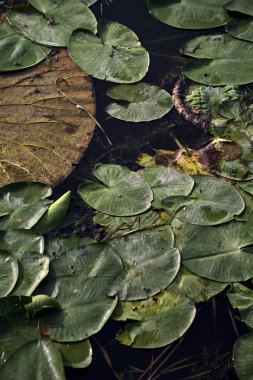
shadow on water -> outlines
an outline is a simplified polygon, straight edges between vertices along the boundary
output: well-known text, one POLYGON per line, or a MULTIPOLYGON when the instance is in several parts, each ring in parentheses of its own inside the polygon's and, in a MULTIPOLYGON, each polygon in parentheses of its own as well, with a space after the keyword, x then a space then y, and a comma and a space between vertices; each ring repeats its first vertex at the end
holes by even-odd
MULTIPOLYGON (((110 321, 102 331, 91 339, 93 350, 93 361, 90 367, 83 370, 66 368, 67 380, 97 380, 103 378, 107 379, 134 380, 176 379, 232 380, 237 378, 232 367, 231 356, 233 345, 238 334, 247 332, 247 328, 234 318, 224 295, 221 294, 213 300, 200 305, 198 309, 197 316, 192 326, 182 339, 168 347, 154 350, 136 350, 122 346, 116 342, 115 337, 120 326, 117 322, 110 321)), ((110 103, 110 99, 106 96, 107 89, 114 84, 93 79, 96 97, 97 109, 96 117, 114 145, 109 145, 103 133, 97 129, 93 139, 83 159, 70 176, 62 183, 53 190, 56 197, 71 189, 76 200, 76 206, 77 220, 76 227, 78 231, 93 236, 97 233, 89 222, 91 218, 91 211, 80 204, 76 192, 77 187, 92 171, 95 164, 100 163, 115 163, 125 165, 132 169, 137 169, 136 159, 141 152, 152 154, 156 148, 177 149, 173 135, 184 145, 193 148, 200 148, 212 138, 201 130, 189 124, 180 118, 174 110, 159 120, 147 123, 128 123, 108 117, 105 111, 106 106, 110 103)), ((144 81, 158 85, 171 92, 173 84, 180 73, 184 59, 180 54, 180 46, 186 41, 198 35, 196 31, 185 31, 167 26, 155 20, 148 12, 146 0, 100 0, 91 7, 97 18, 104 18, 124 24, 136 32, 143 46, 149 51, 151 61, 149 71, 144 81)))

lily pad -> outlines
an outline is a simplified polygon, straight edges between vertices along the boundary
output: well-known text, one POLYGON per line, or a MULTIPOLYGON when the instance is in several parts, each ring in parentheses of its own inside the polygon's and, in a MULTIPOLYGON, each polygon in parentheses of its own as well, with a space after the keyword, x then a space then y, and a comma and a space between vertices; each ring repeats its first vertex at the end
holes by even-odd
POLYGON ((45 338, 44 338, 29 342, 22 346, 10 356, 4 365, 0 369, 0 377, 4 379, 13 380, 17 379, 17 374, 22 374, 22 379, 27 380, 43 378, 43 377, 52 380, 64 380, 65 378, 64 369, 60 353, 51 341, 45 338))
POLYGON ((126 121, 138 122, 149 121, 159 119, 169 112, 173 106, 172 96, 166 91, 157 86, 151 85, 147 83, 138 83, 140 84, 128 85, 120 85, 109 89, 107 93, 111 98, 119 101, 120 102, 110 104, 106 109, 107 113, 115 118, 126 121))
POLYGON ((231 1, 225 5, 225 7, 226 9, 231 11, 238 12, 249 15, 253 16, 252 0, 233 0, 231 1))
POLYGON ((87 339, 79 342, 67 343, 62 343, 54 342, 54 344, 61 354, 64 365, 65 366, 75 368, 84 368, 88 367, 91 363, 92 359, 92 348, 90 343, 87 339))
POLYGON ((253 364, 252 360, 253 352, 253 333, 251 333, 239 337, 236 342, 234 347, 233 354, 233 358, 235 370, 240 380, 252 380, 253 378, 253 364))
POLYGON ((186 196, 190 194, 192 190, 194 183, 194 179, 190 176, 174 169, 161 166, 156 166, 138 172, 145 180, 150 186, 153 192, 154 199, 151 205, 156 208, 162 208, 162 201, 167 198, 171 196, 186 196))
POLYGON ((77 67, 69 57, 66 51, 61 51, 58 55, 53 57, 51 61, 51 71, 47 61, 31 71, 25 71, 17 75, 0 75, 0 89, 1 93, 0 106, 1 129, 0 146, 0 185, 20 181, 35 181, 55 185, 61 181, 73 170, 74 164, 80 160, 91 139, 95 124, 92 118, 95 106, 91 81, 85 73, 77 67), (76 104, 83 106, 84 110, 78 108, 76 104))
POLYGON ((13 252, 16 254, 20 253, 29 252, 39 253, 43 253, 44 249, 44 240, 42 236, 34 233, 32 231, 22 230, 9 230, 5 231, 0 231, 0 250, 12 253, 13 252))
POLYGON ((74 249, 78 247, 84 247, 88 244, 90 244, 97 241, 95 241, 91 239, 78 236, 74 235, 70 235, 66 236, 60 236, 50 237, 48 241, 47 240, 46 251, 47 255, 53 258, 58 257, 63 253, 71 249, 74 249))
POLYGON ((182 296, 170 291, 164 291, 156 296, 143 301, 125 302, 119 303, 113 317, 118 320, 134 319, 136 322, 129 323, 118 333, 117 338, 122 344, 136 348, 155 348, 164 346, 173 342, 182 336, 189 328, 195 318, 196 310, 194 304, 189 298, 182 296))
POLYGON ((79 0, 72 0, 71 3, 67 0, 61 1, 59 5, 52 1, 48 1, 42 4, 36 0, 31 0, 30 3, 40 11, 38 12, 30 7, 18 6, 12 7, 8 13, 8 17, 11 23, 17 31, 34 42, 45 45, 54 46, 66 46, 73 30, 79 28, 85 28, 96 34, 97 21, 95 17, 86 5, 81 3, 79 0))
POLYGON ((120 300, 138 300, 150 297, 169 286, 175 277, 179 269, 180 263, 180 255, 178 249, 173 247, 174 237, 172 231, 168 225, 163 233, 150 230, 148 232, 137 233, 124 238, 120 238, 110 243, 119 254, 123 262, 124 271, 116 279, 109 288, 108 295, 113 295, 117 294, 120 300), (165 239, 163 234, 167 234, 165 239))
POLYGON ((252 42, 240 40, 229 35, 223 34, 218 34, 216 35, 206 35, 200 36, 189 41, 183 46, 182 50, 183 54, 191 57, 198 58, 189 62, 182 68, 185 76, 197 82, 209 85, 240 85, 249 83, 253 81, 253 74, 252 70, 253 58, 253 46, 252 42))
POLYGON ((49 264, 50 260, 47 256, 39 254, 26 252, 21 252, 23 253, 15 254, 14 252, 14 256, 18 259, 19 273, 18 280, 12 293, 12 295, 23 295, 30 296, 43 279, 46 277, 49 271, 49 264))
POLYGON ((73 342, 83 340, 96 333, 102 328, 109 318, 117 303, 117 299, 106 296, 104 282, 100 282, 95 278, 88 278, 85 276, 78 275, 74 276, 65 276, 46 282, 42 288, 40 288, 40 293, 53 297, 61 306, 62 310, 55 310, 48 313, 41 318, 47 332, 52 340, 60 342, 73 342))
POLYGON ((154 17, 166 24, 174 27, 186 29, 206 29, 221 26, 226 24, 230 18, 223 6, 229 1, 227 0, 157 0, 148 0, 148 5, 151 12, 154 17))
POLYGON ((180 271, 175 279, 168 289, 185 296, 192 300, 195 303, 205 302, 206 301, 223 291, 227 286, 229 284, 217 282, 212 280, 197 276, 182 266, 180 271))
POLYGON ((183 265, 192 272, 198 275, 215 281, 226 282, 244 281, 253 277, 253 237, 248 234, 244 222, 232 222, 218 227, 208 227, 202 228, 196 235, 189 234, 181 249, 182 261, 183 265))
POLYGON ((98 24, 98 37, 90 32, 86 30, 79 29, 74 31, 69 41, 68 47, 70 55, 79 67, 90 75, 100 79, 120 83, 132 83, 141 80, 145 75, 149 66, 149 55, 146 50, 142 47, 135 33, 125 26, 112 21, 100 20, 98 24))
POLYGON ((228 24, 226 28, 226 29, 230 35, 237 38, 248 41, 253 42, 253 21, 252 17, 248 17, 250 18, 240 19, 235 19, 228 24))
POLYGON ((17 281, 19 272, 18 269, 18 263, 16 258, 11 253, 3 252, 5 251, 0 251, 0 297, 4 297, 6 296, 11 292, 15 285, 17 281))
POLYGON ((233 283, 235 284, 232 284, 230 289, 228 293, 228 297, 231 304, 233 308, 237 308, 239 310, 242 321, 252 328, 253 326, 253 291, 250 289, 238 283, 233 283))
POLYGON ((84 201, 90 206, 99 211, 110 215, 119 216, 129 216, 139 214, 150 208, 153 195, 149 186, 140 175, 129 170, 128 168, 117 165, 109 165, 100 165, 96 167, 93 173, 98 180, 98 182, 93 182, 82 184, 79 188, 79 192, 84 201))
POLYGON ((50 52, 50 49, 38 45, 26 38, 17 33, 7 22, 2 22, 0 25, 0 71, 4 72, 11 71, 21 70, 35 65, 43 60, 47 57, 50 52))
POLYGON ((248 217, 246 223, 246 227, 248 232, 252 237, 253 235, 253 212, 252 210, 248 217))
POLYGON ((83 275, 83 277, 90 277, 95 278, 100 282, 98 283, 104 282, 106 288, 122 271, 122 263, 119 256, 110 245, 103 243, 96 243, 85 246, 85 248, 76 248, 65 251, 61 256, 51 261, 51 270, 49 276, 50 278, 71 275, 83 275))
POLYGON ((217 225, 232 220, 235 216, 240 214, 244 209, 245 205, 242 197, 238 191, 231 185, 214 177, 202 175, 196 175, 193 177, 195 183, 192 191, 189 196, 175 196, 169 197, 163 201, 163 207, 180 219, 188 223, 205 226, 212 225, 217 225))

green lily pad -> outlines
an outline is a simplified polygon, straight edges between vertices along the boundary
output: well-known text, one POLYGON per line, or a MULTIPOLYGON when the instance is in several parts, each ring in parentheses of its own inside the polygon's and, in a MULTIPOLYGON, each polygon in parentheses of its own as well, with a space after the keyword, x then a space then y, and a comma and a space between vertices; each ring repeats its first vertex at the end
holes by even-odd
POLYGON ((229 1, 227 0, 148 0, 149 9, 154 17, 166 24, 174 27, 186 29, 206 29, 221 26, 226 24, 230 18, 223 6, 229 1))
POLYGON ((217 282, 212 280, 197 276, 182 266, 180 271, 175 279, 168 289, 185 296, 192 300, 195 303, 204 302, 208 300, 221 292, 226 288, 228 284, 224 283, 217 282))
POLYGON ((156 166, 151 168, 145 169, 138 172, 145 180, 150 186, 153 192, 154 199, 151 205, 156 208, 162 208, 162 201, 167 198, 171 196, 185 196, 189 195, 192 190, 194 183, 194 179, 190 176, 174 169, 167 167, 160 166, 156 166))
POLYGON ((42 236, 26 230, 8 230, 6 231, 0 231, 0 250, 9 252, 13 252, 16 254, 24 252, 28 252, 43 253, 44 249, 44 240, 42 236))
POLYGON ((62 343, 54 342, 54 344, 60 352, 63 360, 64 366, 75 368, 84 368, 88 367, 91 363, 92 359, 92 348, 90 343, 87 339, 79 342, 67 343, 62 343))
POLYGON ((251 333, 239 337, 236 342, 234 347, 233 354, 233 358, 235 370, 240 380, 252 380, 253 378, 253 364, 252 360, 253 352, 253 333, 251 333))
POLYGON ((246 223, 246 227, 248 232, 252 237, 253 235, 253 210, 252 210, 248 217, 246 223))
POLYGON ((252 42, 240 40, 229 35, 223 34, 219 34, 217 35, 206 35, 200 36, 189 41, 183 46, 182 50, 183 54, 191 57, 198 58, 189 62, 182 68, 185 76, 197 82, 209 85, 239 85, 249 83, 253 81, 253 74, 252 70, 253 60, 253 46, 252 42))
POLYGON ((44 283, 44 286, 40 288, 40 293, 53 297, 61 306, 62 310, 55 310, 48 313, 41 318, 47 332, 52 340, 60 342, 73 342, 85 339, 101 330, 109 318, 117 303, 117 299, 108 297, 105 293, 104 281, 99 281, 95 278, 88 278, 82 275, 76 275, 74 276, 63 276, 44 283))
POLYGON ((45 338, 40 339, 29 342, 22 346, 14 352, 0 369, 0 377, 3 379, 16 380, 18 375, 22 374, 22 380, 41 379, 43 378, 53 380, 64 380, 65 378, 64 369, 60 353, 51 341, 45 338))
POLYGON ((125 26, 112 21, 102 20, 98 22, 98 33, 99 37, 86 30, 79 29, 74 31, 69 41, 68 47, 70 55, 77 65, 88 74, 100 79, 120 83, 132 83, 141 80, 145 75, 149 66, 149 54, 141 45, 136 34, 125 26))
POLYGON ((180 219, 188 223, 207 226, 220 224, 232 220, 235 216, 240 214, 244 209, 245 205, 242 197, 238 191, 233 186, 228 184, 225 182, 214 177, 203 175, 195 175, 193 177, 195 182, 194 187, 189 196, 179 196, 169 197, 162 202, 163 207, 180 219))
POLYGON ((38 202, 42 199, 49 197, 52 194, 52 190, 48 186, 41 183, 31 182, 17 182, 4 186, 0 188, 0 216, 8 215, 18 209, 22 209, 23 206, 27 206, 38 202))
POLYGON ((97 0, 80 0, 80 1, 88 6, 90 6, 97 2, 97 0))
POLYGON ((85 4, 83 4, 78 0, 72 0, 71 3, 67 0, 63 0, 59 5, 52 1, 41 4, 41 1, 33 0, 28 2, 38 10, 30 8, 32 7, 16 6, 11 9, 8 14, 8 18, 17 31, 31 40, 44 45, 55 46, 66 46, 73 30, 79 28, 83 28, 95 33, 96 33, 97 22, 94 15, 85 4))
POLYGON ((226 29, 230 35, 237 38, 248 41, 253 42, 253 17, 248 17, 250 18, 240 19, 235 19, 230 22, 227 26, 226 29))
POLYGON ((52 202, 51 200, 41 200, 36 203, 19 207, 10 214, 1 218, 0 223, 0 230, 31 229, 43 216, 47 211, 49 207, 52 202))
POLYGON ((74 235, 70 235, 68 236, 62 236, 50 237, 48 241, 47 240, 46 251, 47 255, 53 258, 58 257, 63 253, 71 249, 73 249, 79 247, 85 247, 86 245, 96 241, 93 240, 88 238, 84 238, 79 236, 74 235))
POLYGON ((249 181, 245 182, 238 182, 238 184, 240 187, 241 188, 248 193, 253 196, 253 181, 249 181))
POLYGON ((11 292, 15 285, 17 281, 19 273, 17 260, 13 254, 2 251, 0 251, 0 297, 4 297, 6 296, 11 292))
POLYGON ((157 86, 151 85, 147 83, 139 83, 132 85, 119 85, 109 89, 107 95, 113 99, 118 100, 118 103, 112 103, 106 108, 106 112, 113 117, 122 120, 127 121, 138 122, 149 121, 159 119, 169 112, 173 106, 172 96, 166 91, 157 86))
POLYGON ((120 300, 138 300, 150 297, 169 286, 175 277, 179 269, 180 263, 180 255, 178 249, 173 247, 174 237, 172 231, 168 225, 161 233, 151 230, 147 232, 138 233, 122 238, 116 240, 111 243, 113 247, 119 254, 123 262, 124 271, 116 279, 109 288, 108 295, 113 295, 117 294, 120 300), (166 239, 164 236, 166 233, 166 239))
POLYGON ((249 235, 244 222, 233 222, 220 226, 203 228, 195 234, 189 234, 187 239, 185 238, 181 248, 182 262, 185 267, 197 275, 211 279, 215 281, 226 282, 244 281, 253 277, 253 237, 249 235))
POLYGON ((238 283, 233 283, 235 284, 232 284, 230 289, 228 293, 228 297, 231 304, 233 308, 237 308, 239 310, 241 318, 249 327, 253 328, 253 291, 246 287, 238 283))
POLYGON ((153 195, 149 186, 140 175, 124 167, 117 165, 98 165, 93 172, 99 182, 93 182, 82 184, 79 188, 79 192, 84 201, 90 206, 99 211, 110 215, 119 216, 130 216, 142 213, 143 212, 150 208, 153 195))
POLYGON ((249 15, 253 16, 253 12, 252 3, 250 0, 233 0, 226 4, 225 7, 226 9, 231 11, 238 12, 249 15))
POLYGON ((61 256, 51 261, 51 270, 49 276, 51 278, 70 275, 77 275, 81 274, 85 277, 90 277, 95 278, 100 282, 98 283, 104 282, 106 288, 122 271, 122 263, 119 256, 110 245, 103 243, 96 243, 85 246, 85 248, 76 248, 65 251, 61 256))
POLYGON ((12 293, 12 295, 23 295, 30 296, 40 283, 47 275, 49 271, 49 265, 50 261, 48 257, 44 255, 34 253, 26 252, 22 252, 17 254, 15 252, 14 255, 18 260, 19 269, 19 273, 18 280, 12 293))
POLYGON ((0 71, 4 72, 11 71, 21 70, 35 65, 43 60, 47 57, 50 52, 50 49, 38 45, 26 38, 17 33, 7 22, 2 22, 0 25, 0 71))
MULTIPOLYGON (((38 233, 43 234, 57 227, 64 219, 68 211, 70 204, 71 191, 68 191, 50 206, 46 212, 36 225, 34 226, 33 230, 38 233)), ((0 223, 0 228, 1 226, 1 221, 0 223)))
POLYGON ((125 302, 119 302, 113 318, 119 320, 134 319, 136 322, 129 323, 118 333, 117 338, 122 344, 136 348, 155 348, 164 346, 173 342, 182 336, 188 329, 192 323, 195 317, 196 311, 194 304, 191 300, 186 297, 182 296, 170 291, 164 291, 156 296, 143 301, 125 302))

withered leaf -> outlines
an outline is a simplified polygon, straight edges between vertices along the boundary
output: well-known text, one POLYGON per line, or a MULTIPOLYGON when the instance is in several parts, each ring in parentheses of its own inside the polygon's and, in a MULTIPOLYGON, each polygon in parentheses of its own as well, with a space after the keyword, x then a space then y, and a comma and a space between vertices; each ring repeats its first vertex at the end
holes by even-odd
POLYGON ((0 88, 1 92, 0 107, 0 186, 17 181, 40 181, 54 186, 61 181, 72 171, 75 164, 80 160, 90 141, 96 124, 92 118, 95 111, 95 102, 92 83, 88 75, 78 68, 69 57, 67 52, 63 50, 57 55, 51 58, 51 62, 44 62, 32 70, 27 70, 17 74, 5 75, 0 75, 0 88))

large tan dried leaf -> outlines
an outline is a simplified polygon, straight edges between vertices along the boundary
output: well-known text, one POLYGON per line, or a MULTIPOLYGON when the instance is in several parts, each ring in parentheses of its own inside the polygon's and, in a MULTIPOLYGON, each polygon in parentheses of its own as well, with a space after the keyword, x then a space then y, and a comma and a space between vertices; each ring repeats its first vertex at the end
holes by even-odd
POLYGON ((87 74, 78 68, 69 57, 66 51, 61 51, 58 55, 51 58, 51 62, 45 61, 34 69, 17 74, 5 75, 0 75, 0 186, 11 182, 27 180, 32 181, 40 181, 51 185, 55 185, 64 179, 72 170, 74 165, 80 160, 90 141, 95 127, 95 123, 91 116, 95 111, 95 100, 91 81, 87 74))

